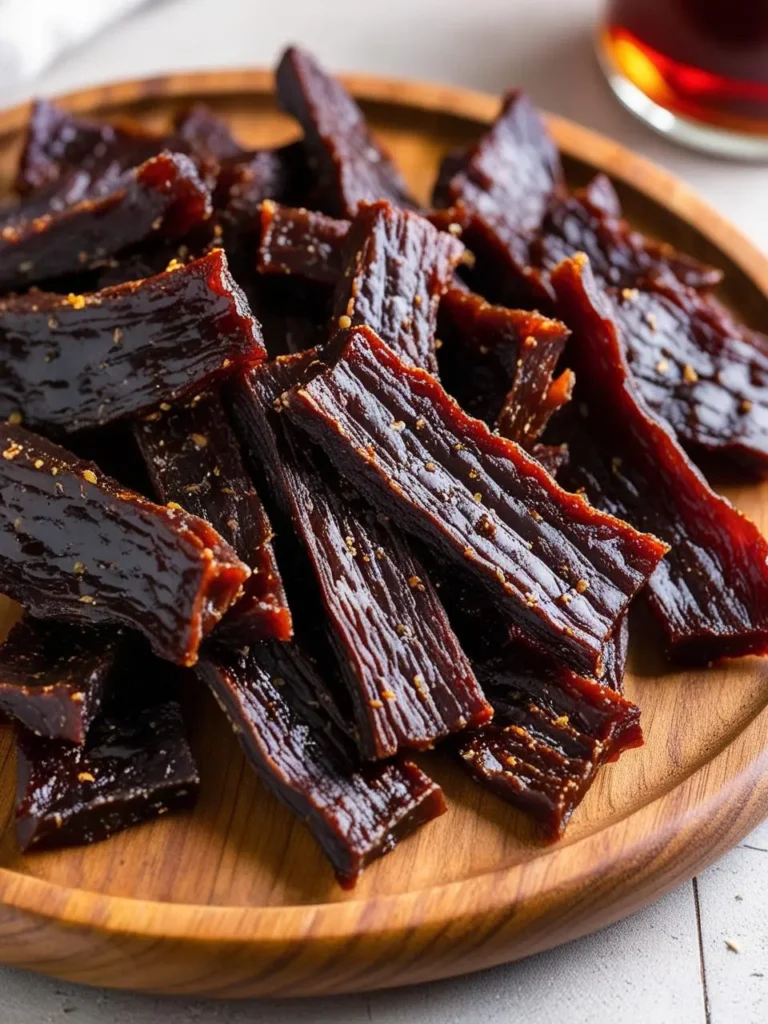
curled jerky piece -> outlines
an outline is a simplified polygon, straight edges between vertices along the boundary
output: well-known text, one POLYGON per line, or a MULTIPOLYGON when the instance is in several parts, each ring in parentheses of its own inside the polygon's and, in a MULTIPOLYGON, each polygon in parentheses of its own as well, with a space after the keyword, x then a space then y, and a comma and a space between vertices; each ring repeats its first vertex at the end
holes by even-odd
POLYGON ((552 414, 570 399, 573 383, 572 371, 566 370, 553 381, 553 374, 570 332, 565 325, 540 314, 492 305, 474 293, 450 289, 441 303, 440 332, 444 345, 439 357, 447 388, 466 410, 498 428, 501 434, 527 448, 539 438, 552 414))
POLYGON ((574 809, 578 806, 605 761, 616 759, 624 750, 642 744, 638 707, 607 686, 571 673, 518 647, 476 667, 496 711, 492 724, 461 737, 456 744, 462 762, 477 781, 531 816, 552 840, 561 836, 574 809))
POLYGON ((131 671, 129 677, 117 679, 113 697, 93 723, 84 746, 74 746, 21 733, 18 739, 16 830, 18 842, 22 851, 97 842, 139 822, 195 805, 200 778, 187 741, 181 709, 166 681, 174 669, 158 660, 140 660, 141 672, 131 671))
POLYGON ((407 362, 436 374, 435 333, 438 305, 452 279, 454 270, 464 255, 464 245, 451 235, 437 230, 425 219, 414 213, 398 209, 385 200, 371 204, 361 204, 348 232, 344 253, 345 270, 335 289, 332 305, 332 316, 340 328, 367 325, 407 362))
POLYGON ((293 47, 285 51, 276 73, 278 99, 282 108, 299 120, 304 132, 304 144, 316 175, 323 204, 331 214, 343 217, 353 216, 362 200, 370 202, 384 198, 399 206, 414 207, 414 203, 407 194, 405 185, 390 158, 372 137, 362 111, 342 84, 325 73, 308 53, 293 47))
POLYGON ((353 496, 344 493, 337 475, 320 453, 307 445, 274 409, 275 400, 300 378, 315 356, 311 352, 266 363, 244 379, 235 396, 234 409, 250 451, 263 461, 274 496, 290 519, 308 555, 328 620, 329 636, 338 655, 340 670, 351 695, 362 749, 367 758, 384 758, 403 748, 425 749, 451 732, 488 719, 490 711, 431 582, 399 533, 360 510, 353 496))
POLYGON ((221 623, 217 635, 224 631, 243 642, 271 638, 289 640, 293 632, 292 621, 272 544, 273 533, 266 511, 244 467, 237 442, 217 396, 196 396, 189 405, 176 407, 135 425, 134 432, 158 497, 164 502, 173 502, 209 522, 252 570, 241 597, 221 623))
POLYGON ((260 273, 294 275, 311 281, 335 286, 344 274, 347 262, 345 247, 350 228, 350 221, 331 217, 321 213, 303 208, 291 208, 269 200, 262 203, 260 216, 261 226, 257 266, 260 273))
POLYGON ((754 524, 724 498, 714 493, 677 443, 668 427, 647 408, 629 371, 612 308, 597 285, 584 256, 563 261, 551 274, 560 309, 575 332, 571 352, 588 403, 587 444, 581 442, 578 430, 570 431, 572 480, 583 485, 593 501, 635 523, 639 528, 651 529, 671 545, 670 553, 651 577, 647 598, 666 633, 671 655, 690 662, 705 662, 716 657, 768 652, 768 545, 754 524))
POLYGON ((761 473, 768 473, 768 353, 719 319, 714 318, 708 304, 696 294, 684 295, 657 282, 651 290, 624 289, 615 295, 614 314, 629 366, 641 393, 650 408, 668 422, 683 445, 696 451, 703 449, 720 454, 761 473))
POLYGON ((28 615, 14 626, 0 649, 0 710, 37 735, 50 739, 63 740, 82 745, 94 717, 100 708, 106 682, 114 667, 121 640, 121 631, 32 619, 28 615))
POLYGON ((361 328, 339 339, 328 359, 333 365, 283 397, 288 413, 325 450, 337 467, 377 508, 483 584, 527 641, 551 652, 578 671, 599 673, 601 649, 622 612, 647 580, 666 551, 666 544, 592 508, 583 497, 563 491, 540 465, 515 444, 490 432, 485 424, 466 415, 429 374, 406 365, 370 331, 361 328))
POLYGON ((40 617, 124 624, 145 633, 157 655, 188 666, 196 661, 199 643, 230 607, 251 572, 208 523, 181 510, 158 506, 103 475, 93 463, 85 462, 47 440, 15 426, 0 423, 0 575, 3 591, 40 617))
POLYGON ((235 729, 250 764, 277 798, 307 825, 331 864, 341 886, 352 888, 366 865, 392 850, 400 840, 447 809, 441 789, 412 762, 399 758, 387 763, 359 765, 354 759, 344 738, 309 718, 301 691, 322 686, 312 665, 293 644, 255 644, 246 652, 224 651, 208 654, 196 671, 209 686, 235 729))
POLYGON ((245 297, 231 276, 223 250, 218 249, 201 259, 150 278, 83 295, 63 296, 39 293, 0 301, 0 417, 18 410, 27 424, 71 432, 141 414, 207 387, 239 367, 256 365, 266 355, 259 326, 250 313, 245 297))
POLYGON ((139 241, 155 237, 179 237, 210 216, 212 209, 210 195, 190 158, 182 154, 161 153, 121 177, 101 196, 83 199, 59 212, 46 213, 34 218, 13 220, 0 227, 0 289, 7 290, 24 287, 32 283, 88 269, 139 241))

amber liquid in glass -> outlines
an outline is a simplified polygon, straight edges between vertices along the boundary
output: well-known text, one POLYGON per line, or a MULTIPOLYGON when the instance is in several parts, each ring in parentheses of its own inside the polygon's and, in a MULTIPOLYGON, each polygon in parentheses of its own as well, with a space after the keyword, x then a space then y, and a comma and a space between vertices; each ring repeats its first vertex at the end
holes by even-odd
POLYGON ((768 137, 768 0, 610 0, 600 42, 605 55, 619 72, 648 98, 666 110, 690 120, 731 132, 768 137))

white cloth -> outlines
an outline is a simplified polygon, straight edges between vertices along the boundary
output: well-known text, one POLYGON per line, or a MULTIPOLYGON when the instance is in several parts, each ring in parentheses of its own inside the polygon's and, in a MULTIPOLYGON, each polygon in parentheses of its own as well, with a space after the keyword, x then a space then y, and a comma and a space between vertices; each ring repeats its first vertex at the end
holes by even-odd
POLYGON ((142 5, 147 0, 0 0, 0 95, 8 93, 21 82, 34 78, 53 62, 62 53, 83 42, 109 24, 142 5))

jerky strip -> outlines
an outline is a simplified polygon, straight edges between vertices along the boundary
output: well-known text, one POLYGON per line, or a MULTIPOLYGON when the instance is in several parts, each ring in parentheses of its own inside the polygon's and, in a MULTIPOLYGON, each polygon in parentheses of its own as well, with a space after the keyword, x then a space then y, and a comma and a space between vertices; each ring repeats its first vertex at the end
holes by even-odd
POLYGON ((77 273, 95 266, 108 257, 139 241, 155 237, 180 237, 211 215, 211 198, 192 161, 183 154, 161 153, 117 180, 109 191, 96 198, 87 198, 59 212, 46 213, 38 217, 13 221, 0 228, 0 290, 10 290, 63 275, 77 273))
POLYGON ((0 649, 0 710, 37 735, 50 739, 63 740, 82 745, 91 722, 101 706, 105 685, 115 663, 120 641, 119 631, 37 620, 27 616, 13 627, 0 649))
POLYGON ((397 209, 387 201, 370 204, 361 204, 348 232, 344 253, 345 270, 336 287, 332 304, 332 318, 342 327, 367 325, 409 363, 436 373, 435 334, 438 306, 464 253, 464 245, 450 234, 438 231, 425 219, 414 213, 397 209))
POLYGON ((18 409, 27 424, 71 432, 142 414, 207 387, 236 369, 257 364, 266 355, 258 324, 251 315, 244 296, 231 276, 223 250, 217 248, 204 258, 147 279, 85 295, 62 296, 40 293, 0 301, 0 416, 6 417, 18 409))
POLYGON ((371 332, 362 328, 338 339, 332 366, 283 397, 290 417, 304 428, 365 497, 409 531, 483 583, 525 639, 551 652, 578 671, 598 672, 602 646, 624 609, 650 576, 667 548, 662 542, 592 508, 587 501, 560 488, 543 468, 514 444, 490 432, 485 424, 466 415, 429 374, 405 364, 371 332))
POLYGON ((675 291, 657 283, 653 290, 623 289, 615 298, 614 316, 625 348, 628 365, 648 406, 671 425, 680 443, 696 452, 702 449, 726 456, 753 470, 768 473, 768 353, 714 319, 698 294, 684 299, 675 291))
POLYGON ((306 715, 306 702, 297 698, 297 690, 315 691, 322 683, 315 676, 314 666, 292 645, 266 644, 254 645, 246 652, 219 652, 203 659, 196 671, 209 686, 232 723, 250 764, 274 795, 307 825, 331 864, 341 886, 352 888, 366 864, 391 851, 402 838, 446 810, 441 788, 412 763, 400 758, 388 763, 359 765, 351 758, 342 737, 335 738, 306 715))
POLYGON ((77 747, 23 733, 18 738, 16 832, 21 851, 98 842, 126 828, 172 811, 192 808, 198 795, 199 775, 188 745, 180 706, 167 689, 167 674, 173 671, 168 665, 153 660, 115 687, 116 696, 93 723, 84 746, 77 747))
POLYGON ((574 329, 573 357, 589 403, 592 442, 580 446, 578 431, 571 432, 574 444, 572 466, 594 501, 646 529, 652 529, 672 546, 669 555, 651 577, 648 592, 650 603, 667 635, 670 652, 679 658, 702 663, 715 657, 768 652, 768 545, 753 523, 713 491, 676 442, 668 427, 651 413, 640 396, 628 368, 612 309, 597 285, 585 257, 577 256, 560 264, 551 275, 562 312, 574 329))
POLYGON ((342 84, 325 73, 308 53, 293 47, 285 51, 276 73, 278 99, 283 109, 299 121, 304 131, 304 143, 312 165, 317 175, 320 194, 329 213, 343 217, 352 217, 361 202, 388 199, 397 206, 414 207, 401 178, 390 158, 371 135, 362 111, 342 84))
POLYGON ((245 643, 261 639, 289 640, 293 632, 292 620, 272 545, 273 532, 266 511, 244 467, 237 443, 217 396, 197 396, 189 405, 172 409, 154 418, 134 425, 134 433, 150 474, 155 492, 161 501, 177 503, 187 511, 208 521, 253 571, 245 584, 243 595, 220 624, 218 636, 223 630, 245 643))
POLYGON ((60 447, 17 426, 0 424, 0 577, 4 591, 37 616, 80 621, 121 623, 145 633, 157 655, 188 666, 196 661, 198 645, 233 603, 250 571, 209 524, 181 510, 157 506, 102 474, 93 463, 82 461, 60 447))
POLYGON ((261 227, 257 266, 260 273, 293 275, 318 283, 336 286, 344 274, 347 263, 346 244, 350 228, 350 221, 335 218, 303 208, 294 209, 269 200, 262 203, 260 217, 261 227))
POLYGON ((402 748, 423 749, 468 724, 485 721, 491 713, 427 575, 399 533, 365 515, 341 488, 337 477, 320 452, 307 448, 273 407, 276 398, 297 381, 315 356, 311 352, 266 363, 244 380, 235 397, 235 413, 250 450, 264 462, 274 495, 290 519, 307 552, 318 585, 343 677, 352 697, 362 750, 367 758, 386 758, 402 748))

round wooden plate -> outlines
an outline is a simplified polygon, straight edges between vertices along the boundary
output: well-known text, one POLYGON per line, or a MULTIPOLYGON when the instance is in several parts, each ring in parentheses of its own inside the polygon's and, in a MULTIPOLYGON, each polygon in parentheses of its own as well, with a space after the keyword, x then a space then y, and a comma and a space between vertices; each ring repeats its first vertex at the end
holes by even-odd
MULTIPOLYGON (((635 654, 626 690, 642 707, 646 745, 605 769, 575 815, 564 842, 542 846, 522 817, 435 755, 428 764, 446 790, 451 809, 369 869, 356 891, 343 894, 306 830, 267 794, 249 771, 225 721, 204 692, 190 694, 193 739, 203 776, 202 798, 194 815, 164 818, 90 848, 20 857, 13 842, 13 749, 9 729, 0 731, 0 960, 78 982, 162 992, 231 996, 333 993, 412 983, 458 974, 535 953, 608 924, 652 901, 734 845, 768 813, 768 661, 746 659, 708 670, 670 672, 645 644, 635 654)), ((768 328, 768 262, 746 239, 672 176, 611 141, 553 116, 549 121, 575 184, 599 169, 611 174, 634 223, 728 271, 724 297, 755 326, 768 328)), ((446 149, 473 140, 498 109, 495 97, 439 86, 356 77, 346 80, 420 196, 426 201, 439 158, 446 149)), ((295 135, 295 126, 275 110, 271 74, 229 71, 132 82, 76 93, 63 102, 75 110, 106 117, 128 114, 160 127, 181 106, 201 99, 229 118, 245 144, 280 144, 295 135)), ((0 187, 10 180, 28 110, 20 107, 0 117, 0 187)), ((729 496, 766 528, 768 484, 730 487, 729 496)), ((8 603, 0 612, 7 626, 13 613, 8 603)))

